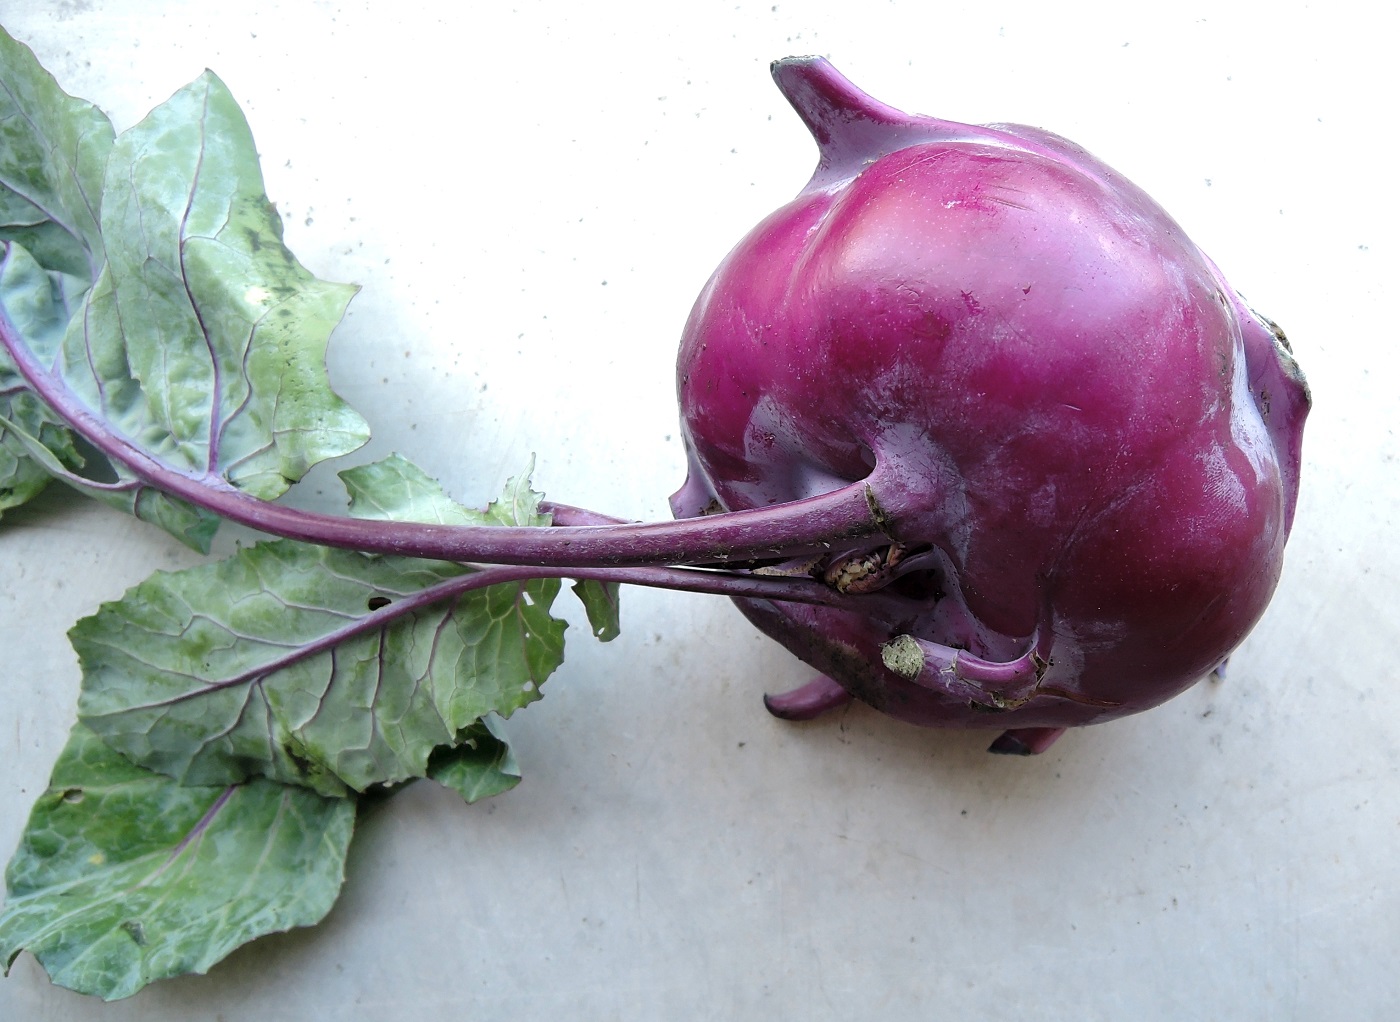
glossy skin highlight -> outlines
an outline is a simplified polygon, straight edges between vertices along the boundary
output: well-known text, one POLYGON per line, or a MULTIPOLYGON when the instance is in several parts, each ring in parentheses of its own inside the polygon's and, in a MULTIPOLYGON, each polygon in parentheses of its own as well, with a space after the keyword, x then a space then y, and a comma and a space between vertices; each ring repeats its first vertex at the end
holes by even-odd
POLYGON ((975 127, 903 114, 867 98, 820 59, 775 64, 775 77, 817 138, 822 160, 809 186, 740 241, 704 289, 685 328, 678 365, 678 388, 691 474, 672 502, 677 517, 771 505, 830 491, 893 466, 909 486, 871 493, 890 512, 886 534, 831 556, 900 552, 887 585, 911 598, 906 609, 865 614, 825 607, 738 600, 748 619, 857 698, 902 719, 925 725, 1058 729, 1144 710, 1182 691, 1227 657, 1261 617, 1278 580, 1297 494, 1299 445, 1310 398, 1280 332, 1251 312, 1175 222, 1142 191, 1071 143, 1033 128, 975 127), (922 668, 890 657, 890 644, 905 635, 930 650, 922 668), (1030 665, 989 672, 975 663, 1030 665))

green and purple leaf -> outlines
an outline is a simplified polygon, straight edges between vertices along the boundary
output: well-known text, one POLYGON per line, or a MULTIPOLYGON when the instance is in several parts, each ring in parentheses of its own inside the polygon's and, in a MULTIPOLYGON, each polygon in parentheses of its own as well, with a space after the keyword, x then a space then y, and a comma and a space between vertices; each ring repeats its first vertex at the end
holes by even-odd
MULTIPOLYGON (((152 488, 141 467, 152 463, 215 490, 232 487, 262 499, 276 498, 317 463, 355 450, 369 438, 366 424, 330 388, 324 362, 326 343, 356 288, 320 280, 305 269, 283 245, 281 219, 266 197, 251 131, 222 81, 207 72, 120 136, 101 155, 103 175, 96 174, 100 144, 94 140, 52 174, 59 182, 41 194, 34 174, 10 170, 0 208, 13 221, 33 221, 39 197, 87 201, 71 232, 95 253, 106 253, 91 287, 71 309, 63 332, 27 333, 8 293, 3 296, 4 390, 11 405, 22 390, 46 404, 53 418, 76 423, 109 464, 78 474, 42 437, 16 423, 4 442, 11 459, 29 458, 26 479, 39 467, 91 495, 160 525, 197 549, 206 549, 219 518, 152 488)), ((37 119, 16 114, 8 122, 26 153, 49 147, 37 119)), ((36 224, 24 222, 1 234, 10 264, 22 261, 23 242, 36 224)), ((7 73, 6 80, 26 84, 33 75, 7 73)), ((12 83, 3 95, 22 95, 12 83)))
MULTIPOLYGON (((562 661, 565 623, 549 613, 561 581, 531 578, 482 587, 495 574, 448 562, 381 556, 275 540, 246 549, 221 562, 154 576, 76 626, 70 634, 84 673, 79 716, 107 742, 142 765, 192 784, 231 783, 259 775, 335 794, 425 776, 433 750, 458 744, 462 733, 488 712, 505 716, 540 697, 540 687, 562 661)), ((523 481, 511 481, 506 498, 482 513, 455 506, 432 480, 401 458, 345 472, 358 512, 367 510, 369 491, 381 492, 374 514, 426 516, 479 524, 539 524, 538 499, 523 481), (396 483, 376 490, 375 482, 388 478, 396 483)))

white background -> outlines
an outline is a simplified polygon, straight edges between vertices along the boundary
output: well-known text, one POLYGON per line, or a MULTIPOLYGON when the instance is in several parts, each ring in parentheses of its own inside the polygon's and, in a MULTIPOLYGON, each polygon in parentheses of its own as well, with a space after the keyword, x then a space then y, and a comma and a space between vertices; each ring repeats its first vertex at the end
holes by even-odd
MULTIPOLYGON (((39 1020, 752 1019, 1324 1019, 1400 1017, 1400 713, 1395 380, 1397 376, 1393 34, 1351 4, 951 4, 916 2, 485 3, 3 0, 0 18, 74 93, 98 102, 123 129, 208 65, 246 107, 292 247, 317 274, 365 286, 332 344, 333 380, 377 431, 362 460, 401 450, 474 504, 538 452, 536 482, 554 498, 630 517, 660 519, 684 473, 671 383, 676 337, 711 268, 751 225, 805 184, 816 150, 767 77, 771 58, 821 52, 870 93, 898 107, 965 121, 1017 121, 1045 126, 1084 144, 1154 194, 1256 307, 1285 326, 1315 390, 1299 511, 1281 589, 1221 685, 1203 684, 1156 711, 1068 736, 1039 759, 986 756, 987 733, 919 731, 859 708, 799 727, 768 718, 758 697, 805 680, 809 673, 717 598, 628 591, 621 640, 598 648, 580 630, 545 699, 508 722, 527 776, 518 790, 473 808, 420 784, 361 822, 342 899, 323 926, 258 941, 203 976, 165 982, 112 1006, 54 989, 28 955, 0 985, 0 1020, 39 1020)), ((0 523, 0 858, 9 854, 72 721, 79 677, 66 628, 151 572, 200 560, 155 530, 55 491, 0 523)), ((300 503, 332 509, 340 501, 327 470, 300 488, 300 503)))

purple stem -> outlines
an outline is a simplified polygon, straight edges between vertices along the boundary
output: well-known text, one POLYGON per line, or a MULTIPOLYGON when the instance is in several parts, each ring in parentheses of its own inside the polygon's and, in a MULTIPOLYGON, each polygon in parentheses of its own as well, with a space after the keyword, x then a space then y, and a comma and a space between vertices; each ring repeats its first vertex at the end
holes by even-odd
MULTIPOLYGON (((563 525, 555 528, 438 525, 424 523, 368 521, 295 509, 250 497, 214 473, 194 474, 157 460, 85 405, 57 375, 39 363, 0 308, 0 341, 34 392, 93 446, 156 489, 259 531, 295 540, 366 552, 451 560, 566 568, 721 563, 796 556, 823 551, 833 542, 880 533, 886 513, 874 503, 873 477, 823 495, 764 508, 724 513, 697 519, 649 523, 563 525)), ((568 521, 602 520, 603 516, 555 504, 568 521)))
POLYGON ((782 579, 663 567, 556 569, 510 566, 488 566, 443 581, 398 598, 273 659, 245 671, 153 705, 171 705, 215 691, 256 683, 270 674, 335 648, 357 637, 380 631, 404 616, 489 586, 552 577, 623 583, 675 590, 733 596, 744 596, 828 605, 840 604, 850 599, 812 580, 782 579))
POLYGON ((778 694, 764 694, 763 701, 768 711, 777 718, 792 721, 805 721, 813 719, 833 709, 846 706, 855 698, 838 683, 825 675, 819 675, 800 687, 778 694))
POLYGON ((882 651, 886 666, 896 673, 924 687, 978 703, 1002 708, 1023 702, 1034 693, 1049 666, 1050 638, 1047 629, 1034 637, 1026 653, 1010 661, 992 661, 946 645, 909 635, 902 635, 886 644, 882 651))

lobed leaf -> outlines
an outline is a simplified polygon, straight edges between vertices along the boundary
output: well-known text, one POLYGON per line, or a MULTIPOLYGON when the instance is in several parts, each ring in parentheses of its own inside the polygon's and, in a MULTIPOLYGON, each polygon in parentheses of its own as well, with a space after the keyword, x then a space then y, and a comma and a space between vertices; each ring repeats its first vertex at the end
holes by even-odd
POLYGON ((262 499, 277 497, 317 462, 355 450, 369 437, 364 421, 331 391, 323 362, 327 340, 356 289, 316 279, 283 246, 281 219, 266 197, 252 136, 244 117, 223 83, 207 72, 118 138, 107 167, 101 220, 108 262, 64 341, 63 372, 66 382, 117 431, 165 461, 196 475, 224 479, 262 499))
POLYGON ((300 788, 261 780, 229 787, 188 787, 129 763, 79 723, 55 766, 48 790, 36 800, 18 850, 7 868, 7 901, 0 919, 0 960, 7 970, 21 950, 33 953, 57 985, 109 999, 127 997, 152 980, 207 970, 238 946, 260 935, 318 923, 331 908, 343 881, 345 856, 354 825, 355 804, 349 799, 327 799, 300 788))
MULTIPOLYGON (((534 579, 466 591, 474 583, 469 566, 401 557, 383 557, 277 540, 245 549, 223 562, 156 575, 76 625, 70 635, 84 672, 79 714, 104 740, 136 762, 191 784, 231 783, 259 775, 333 794, 424 776, 433 750, 461 743, 463 732, 489 712, 505 715, 539 698, 539 687, 562 661, 565 623, 549 613, 561 583, 556 579, 534 579)), ((513 480, 509 498, 486 513, 447 509, 437 484, 400 458, 346 473, 359 510, 437 506, 442 514, 538 524, 537 495, 513 480), (373 479, 397 479, 387 496, 370 500, 373 479)))
POLYGON ((43 490, 50 480, 50 475, 27 454, 24 443, 0 419, 0 518, 6 510, 25 504, 43 490))
POLYGON ((40 472, 57 476, 93 496, 165 528, 197 549, 206 550, 218 518, 149 487, 136 464, 145 457, 212 488, 230 484, 262 499, 275 499, 318 462, 356 450, 369 438, 365 422, 331 390, 324 362, 326 344, 356 288, 317 279, 283 245, 281 220, 265 194, 254 143, 246 121, 224 84, 207 72, 113 141, 110 126, 94 108, 63 95, 26 49, 3 35, 0 92, 0 241, 8 263, 22 257, 55 274, 65 270, 80 286, 66 288, 64 330, 35 335, 16 324, 2 332, 9 355, 0 358, 3 393, 29 391, 55 421, 80 422, 95 457, 83 474, 36 429, 11 421, 0 439, 0 481, 11 479, 12 503, 33 494, 40 472))
POLYGON ((459 565, 377 557, 277 540, 252 547, 223 562, 175 573, 159 573, 76 625, 70 635, 84 674, 79 716, 108 742, 137 762, 193 784, 230 783, 256 775, 305 784, 330 795, 424 775, 428 755, 488 711, 507 714, 539 697, 538 687, 562 660, 564 623, 548 615, 559 581, 542 579, 455 595, 452 583, 469 573, 459 565))

